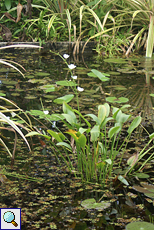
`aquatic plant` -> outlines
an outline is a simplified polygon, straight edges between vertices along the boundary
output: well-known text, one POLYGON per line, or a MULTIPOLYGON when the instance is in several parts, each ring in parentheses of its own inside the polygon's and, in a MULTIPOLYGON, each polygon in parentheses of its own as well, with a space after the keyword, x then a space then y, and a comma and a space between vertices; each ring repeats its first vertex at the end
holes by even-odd
POLYGON ((131 223, 130 223, 126 225, 126 230, 153 230, 154 229, 154 225, 151 223, 143 221, 136 221, 131 223))
MULTIPOLYGON (((56 82, 57 85, 71 87, 74 93, 58 98, 54 100, 55 103, 62 104, 62 108, 63 112, 61 114, 43 115, 50 122, 57 121, 59 120, 65 124, 65 130, 60 130, 54 125, 56 131, 52 130, 43 131, 44 133, 32 131, 25 136, 39 135, 44 137, 49 140, 49 142, 58 159, 58 154, 62 157, 71 172, 72 172, 76 175, 79 174, 83 180, 90 181, 96 181, 104 184, 108 177, 112 175, 116 157, 120 154, 121 156, 120 165, 132 132, 141 122, 141 117, 139 116, 133 119, 127 130, 127 136, 122 142, 121 138, 121 134, 125 123, 130 120, 131 116, 123 112, 130 105, 125 105, 120 108, 114 107, 113 108, 107 103, 98 106, 97 115, 93 114, 87 114, 83 115, 80 111, 79 100, 79 95, 84 89, 77 84, 76 81, 77 77, 73 75, 72 69, 75 69, 76 65, 72 64, 68 65, 66 59, 69 57, 65 54, 62 58, 68 67, 72 77, 70 81, 66 80, 56 82), (74 109, 67 104, 74 98, 74 94, 76 95, 77 109, 74 109)), ((95 69, 92 69, 88 75, 92 77, 96 77, 102 81, 108 81, 109 77, 95 69)), ((123 177, 122 176, 118 178, 122 181, 123 177)), ((37 114, 36 110, 33 115, 37 114)), ((130 164, 129 169, 130 171, 130 164)))

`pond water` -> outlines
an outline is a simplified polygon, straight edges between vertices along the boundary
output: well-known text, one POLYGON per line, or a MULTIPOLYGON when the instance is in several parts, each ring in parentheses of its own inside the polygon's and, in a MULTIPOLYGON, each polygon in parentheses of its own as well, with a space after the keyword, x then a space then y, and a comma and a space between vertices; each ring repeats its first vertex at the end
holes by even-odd
MULTIPOLYGON (((79 230, 94 229, 107 229, 112 230, 125 229, 126 224, 135 220, 142 220, 150 222, 154 221, 153 200, 142 193, 139 193, 130 186, 119 185, 116 181, 112 181, 111 186, 104 188, 97 184, 87 183, 81 183, 80 178, 75 178, 69 172, 64 164, 58 165, 55 157, 50 151, 49 146, 43 147, 40 144, 39 139, 33 138, 31 145, 33 151, 29 152, 23 140, 18 139, 14 166, 10 165, 10 158, 3 148, 1 148, 1 160, 0 164, 2 168, 6 168, 7 172, 11 174, 16 173, 16 176, 12 177, 8 175, 8 180, 1 184, 0 193, 1 194, 0 203, 0 208, 21 208, 22 215, 22 229, 71 229, 79 230), (88 198, 93 198, 97 201, 103 197, 103 200, 111 201, 111 206, 105 210, 86 209, 81 206, 81 202, 88 198), (20 179, 18 175, 24 175, 27 179, 20 179), (30 177, 36 178, 36 181, 30 181, 30 177)), ((77 67, 73 70, 73 74, 78 76, 77 83, 85 90, 79 94, 80 104, 80 109, 84 115, 90 112, 97 113, 97 106, 107 101, 112 105, 120 106, 119 101, 110 97, 125 97, 129 99, 127 103, 131 104, 130 113, 134 115, 140 114, 143 118, 142 123, 150 133, 153 132, 154 117, 153 108, 154 98, 149 94, 154 94, 154 81, 152 77, 154 74, 153 66, 154 60, 143 57, 134 57, 126 59, 119 58, 98 60, 94 54, 92 52, 79 56, 70 56, 68 60, 69 64, 74 63, 77 67), (91 69, 96 69, 101 71, 110 75, 110 80, 107 82, 102 82, 98 79, 87 76, 91 69)), ((54 99, 72 93, 72 89, 55 85, 58 80, 71 79, 70 74, 66 65, 60 57, 50 52, 34 50, 25 50, 10 52, 1 52, 3 58, 17 62, 23 66, 26 70, 24 78, 14 70, 1 65, 0 72, 0 95, 5 95, 6 99, 13 100, 22 110, 42 110, 41 100, 45 110, 49 110, 50 114, 61 111, 61 106, 53 102, 54 99), (56 91, 49 90, 49 85, 55 87, 56 91)), ((133 145, 129 148, 136 150, 143 147, 147 138, 143 129, 135 132, 134 138, 138 138, 134 145, 134 139, 132 138, 133 145)), ((151 174, 150 179, 142 179, 143 182, 153 183, 153 161, 147 167, 151 174)), ((10 148, 13 148, 14 142, 14 135, 5 133, 6 137, 4 137, 9 144, 10 148)), ((76 108, 76 102, 74 98, 70 104, 74 108, 76 108)), ((131 183, 138 183, 136 178, 132 178, 131 183)))

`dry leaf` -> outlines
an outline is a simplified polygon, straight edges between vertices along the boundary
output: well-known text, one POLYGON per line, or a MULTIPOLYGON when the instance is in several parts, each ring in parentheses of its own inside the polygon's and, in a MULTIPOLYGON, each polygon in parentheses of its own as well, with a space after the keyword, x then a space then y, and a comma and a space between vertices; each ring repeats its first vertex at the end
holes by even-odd
POLYGON ((20 3, 18 3, 17 8, 17 16, 16 23, 20 21, 21 17, 21 13, 23 8, 23 4, 22 6, 20 3))

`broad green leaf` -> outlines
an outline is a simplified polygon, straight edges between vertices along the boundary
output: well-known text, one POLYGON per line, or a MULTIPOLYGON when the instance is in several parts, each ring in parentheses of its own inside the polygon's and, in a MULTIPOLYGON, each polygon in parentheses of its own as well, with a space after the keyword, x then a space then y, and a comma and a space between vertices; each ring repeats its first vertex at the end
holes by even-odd
POLYGON ((89 129, 81 128, 83 127, 79 128, 79 132, 82 134, 88 130, 89 129))
POLYGON ((11 0, 5 0, 5 6, 7 10, 10 10, 11 8, 11 0))
POLYGON ((95 125, 91 130, 90 132, 91 134, 91 140, 92 142, 97 141, 98 138, 100 134, 100 130, 99 125, 95 125))
POLYGON ((110 107, 108 103, 105 103, 104 105, 106 108, 106 117, 108 117, 110 112, 110 107))
POLYGON ((98 111, 98 119, 99 123, 97 124, 101 125, 101 124, 104 120, 106 116, 106 111, 107 113, 106 108, 104 105, 100 105, 98 111))
POLYGON ((56 99, 52 102, 59 104, 63 104, 63 102, 69 103, 67 102, 69 102, 73 99, 74 95, 72 94, 68 95, 66 95, 62 97, 56 99))
MULTIPOLYGON (((92 72, 87 73, 87 75, 91 77, 97 78, 97 75, 92 72)), ((111 76, 109 74, 103 73, 102 73, 105 77, 107 76, 111 76)))
POLYGON ((148 178, 150 177, 148 174, 144 173, 134 173, 133 176, 135 176, 139 178, 143 178, 141 179, 145 178, 143 179, 148 178))
POLYGON ((66 115, 67 114, 71 116, 73 121, 75 122, 73 123, 77 123, 76 115, 75 114, 70 106, 65 102, 63 102, 63 111, 66 115))
POLYGON ((100 127, 100 129, 104 129, 103 128, 107 123, 109 121, 114 119, 112 117, 108 117, 106 118, 105 118, 100 127))
POLYGON ((121 110, 117 113, 116 120, 118 123, 125 123, 131 116, 132 115, 127 115, 123 113, 122 112, 121 110))
POLYGON ((87 209, 94 209, 103 210, 109 207, 110 207, 111 203, 110 203, 107 201, 103 201, 99 203, 96 203, 96 200, 93 198, 89 199, 87 199, 81 202, 81 206, 87 209))
POLYGON ((113 107, 112 114, 114 115, 112 116, 115 120, 118 113, 120 110, 119 108, 113 107))
POLYGON ((56 83, 57 85, 66 86, 76 86, 78 85, 74 82, 72 81, 68 81, 67 80, 63 81, 57 81, 56 83))
POLYGON ((107 97, 106 100, 107 101, 111 103, 125 103, 129 101, 129 99, 124 97, 117 98, 115 97, 107 97))
POLYGON ((99 123, 99 121, 97 116, 93 114, 88 114, 84 116, 88 116, 91 117, 98 125, 99 123))
POLYGON ((121 127, 120 126, 117 126, 115 127, 110 128, 109 132, 108 130, 108 137, 111 138, 115 135, 114 134, 118 133, 121 127))
POLYGON ((76 125, 76 119, 75 119, 69 114, 61 114, 64 116, 68 123, 70 123, 73 127, 75 123, 76 125))
POLYGON ((83 134, 82 133, 78 139, 78 143, 80 146, 80 147, 84 149, 86 145, 87 140, 85 135, 83 134))
POLYGON ((122 183, 128 186, 129 184, 125 178, 123 176, 119 175, 118 178, 122 183))
POLYGON ((72 147, 68 144, 64 142, 60 142, 55 145, 60 146, 62 146, 67 148, 72 151, 72 147))
POLYGON ((129 127, 127 132, 130 134, 132 133, 134 129, 138 127, 141 122, 141 117, 139 116, 134 119, 129 127))
POLYGON ((63 115, 61 114, 51 114, 53 115, 48 115, 47 118, 51 121, 59 121, 60 120, 61 121, 65 119, 63 115))
POLYGON ((55 132, 51 130, 47 130, 47 131, 56 141, 61 142, 63 141, 57 132, 55 132))
POLYGON ((107 81, 111 79, 109 78, 104 75, 99 71, 95 69, 90 70, 102 81, 107 81))

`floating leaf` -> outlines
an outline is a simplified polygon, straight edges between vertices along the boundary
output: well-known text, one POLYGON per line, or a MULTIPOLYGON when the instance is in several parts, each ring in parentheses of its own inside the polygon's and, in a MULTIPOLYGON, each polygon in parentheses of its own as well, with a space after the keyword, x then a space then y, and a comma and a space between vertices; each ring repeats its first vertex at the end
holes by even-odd
POLYGON ((57 81, 56 83, 57 85, 66 86, 76 86, 78 85, 74 82, 72 81, 68 81, 64 80, 66 81, 57 81))
POLYGON ((56 99, 55 98, 54 103, 60 104, 64 104, 62 103, 64 102, 68 103, 69 102, 73 99, 74 95, 72 94, 68 95, 66 95, 62 97, 56 99))
POLYGON ((154 225, 152 223, 141 221, 135 221, 137 222, 133 222, 126 225, 126 230, 153 230, 154 229, 154 225))
POLYGON ((95 69, 93 69, 91 70, 93 74, 97 76, 101 81, 107 81, 111 79, 107 77, 104 75, 104 74, 97 70, 95 69))
POLYGON ((143 178, 141 179, 145 178, 149 178, 150 176, 148 174, 144 173, 134 173, 133 176, 135 176, 139 178, 143 178))
POLYGON ((49 76, 50 74, 51 73, 41 72, 36 72, 35 75, 38 76, 49 76))
POLYGON ((105 62, 112 63, 127 63, 126 60, 122 59, 118 58, 120 59, 116 58, 107 58, 109 59, 104 59, 105 62))
POLYGON ((92 209, 103 210, 109 207, 110 207, 111 203, 107 202, 108 201, 103 201, 99 203, 96 203, 96 200, 93 198, 89 199, 87 199, 83 201, 82 200, 81 206, 87 209, 92 209))
POLYGON ((117 98, 115 97, 107 97, 106 100, 107 101, 111 103, 125 103, 129 101, 129 99, 124 97, 117 98))

